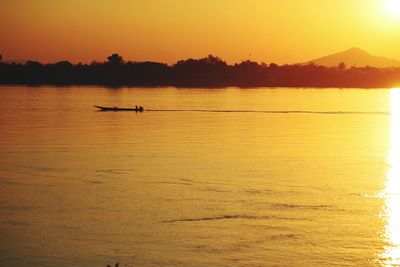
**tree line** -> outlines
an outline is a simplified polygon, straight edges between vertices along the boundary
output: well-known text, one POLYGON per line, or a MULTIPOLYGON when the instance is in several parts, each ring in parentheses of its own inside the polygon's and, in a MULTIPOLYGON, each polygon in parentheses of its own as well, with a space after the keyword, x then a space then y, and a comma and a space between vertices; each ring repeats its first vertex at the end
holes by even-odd
POLYGON ((188 87, 225 87, 229 86, 248 87, 349 87, 372 88, 381 87, 388 88, 400 85, 400 68, 352 67, 348 68, 342 63, 335 67, 328 67, 312 64, 303 64, 283 65, 260 63, 248 60, 230 65, 218 57, 210 55, 203 58, 181 60, 172 65, 155 62, 140 62, 124 61, 120 55, 114 53, 104 62, 93 62, 89 64, 72 64, 67 61, 62 61, 52 64, 45 64, 35 61, 29 61, 23 64, 0 62, 0 84, 54 85, 93 85, 116 86, 165 86, 188 87))

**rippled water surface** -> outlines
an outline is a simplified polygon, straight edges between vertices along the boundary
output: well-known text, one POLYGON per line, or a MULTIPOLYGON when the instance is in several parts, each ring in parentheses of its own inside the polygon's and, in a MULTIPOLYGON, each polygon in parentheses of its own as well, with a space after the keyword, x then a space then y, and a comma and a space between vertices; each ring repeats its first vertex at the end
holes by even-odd
POLYGON ((123 266, 400 266, 400 89, 385 90, 337 89, 211 89, 71 87, 67 88, 45 87, 32 88, 2 86, 0 93, 0 266, 104 266, 118 262, 123 266), (98 112, 92 105, 128 107, 136 104, 145 106, 146 112, 98 112))

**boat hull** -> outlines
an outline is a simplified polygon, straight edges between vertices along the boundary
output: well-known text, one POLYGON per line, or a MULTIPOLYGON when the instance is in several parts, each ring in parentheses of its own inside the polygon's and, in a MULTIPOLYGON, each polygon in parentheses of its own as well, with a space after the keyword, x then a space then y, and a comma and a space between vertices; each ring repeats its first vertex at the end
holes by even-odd
POLYGON ((93 106, 101 110, 102 111, 131 111, 138 112, 142 112, 145 110, 141 107, 142 108, 126 108, 112 107, 96 106, 97 105, 93 106))

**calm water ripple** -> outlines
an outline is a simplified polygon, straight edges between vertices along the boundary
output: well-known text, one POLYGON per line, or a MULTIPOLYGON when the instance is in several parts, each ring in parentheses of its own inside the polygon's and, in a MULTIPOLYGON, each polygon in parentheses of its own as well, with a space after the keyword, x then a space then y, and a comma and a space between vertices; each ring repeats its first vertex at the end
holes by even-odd
POLYGON ((53 266, 106 266, 112 262, 118 262, 124 266, 395 266, 400 262, 399 199, 399 90, 315 89, 246 89, 230 88, 222 89, 126 88, 110 89, 98 87, 13 87, 1 86, 0 94, 0 266, 16 267, 53 266), (128 107, 142 105, 146 112, 96 112, 92 105, 128 107))

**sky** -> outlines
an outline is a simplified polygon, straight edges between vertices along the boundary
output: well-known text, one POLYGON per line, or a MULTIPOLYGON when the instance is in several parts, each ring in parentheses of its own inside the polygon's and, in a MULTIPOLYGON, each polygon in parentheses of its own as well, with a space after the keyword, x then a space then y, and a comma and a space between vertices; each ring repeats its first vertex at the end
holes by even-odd
POLYGON ((210 54, 218 56, 230 63, 238 62, 249 59, 260 62, 284 64, 302 62, 355 47, 359 47, 373 54, 400 60, 400 0, 201 0, 67 0, 0 0, 0 52, 5 60, 29 59, 44 62, 56 62, 62 60, 68 60, 74 63, 80 62, 103 61, 112 53, 119 53, 125 60, 142 61, 157 61, 171 64, 181 59, 203 57, 210 54))

